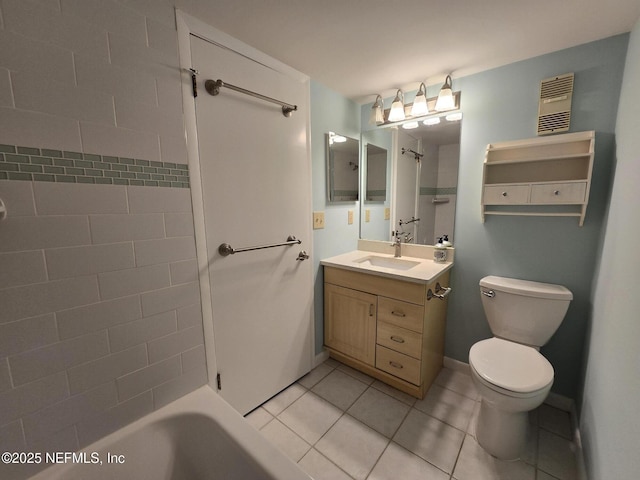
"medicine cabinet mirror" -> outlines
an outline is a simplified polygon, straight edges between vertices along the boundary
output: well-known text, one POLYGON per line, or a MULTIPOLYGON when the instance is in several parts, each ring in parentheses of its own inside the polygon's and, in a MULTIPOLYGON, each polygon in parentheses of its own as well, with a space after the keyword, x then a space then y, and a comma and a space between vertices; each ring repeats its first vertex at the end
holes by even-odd
POLYGON ((331 203, 344 202, 356 202, 359 198, 360 160, 359 162, 360 144, 359 140, 352 138, 334 132, 330 132, 325 135, 326 141, 327 192, 328 200, 331 203))

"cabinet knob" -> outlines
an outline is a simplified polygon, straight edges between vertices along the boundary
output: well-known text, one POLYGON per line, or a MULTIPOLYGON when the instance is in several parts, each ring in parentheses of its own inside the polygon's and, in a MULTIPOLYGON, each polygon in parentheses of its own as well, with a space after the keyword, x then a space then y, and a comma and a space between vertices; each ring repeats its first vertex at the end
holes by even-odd
POLYGON ((393 361, 389 361, 389 365, 393 367, 398 369, 402 369, 403 367, 403 365, 399 363, 393 361))
POLYGON ((505 191, 500 194, 504 197, 508 196, 507 195, 507 192, 505 191))
POLYGON ((558 196, 560 193, 560 191, 559 190, 555 190, 554 193, 554 195, 558 196))
POLYGON ((393 310, 391 313, 392 315, 400 317, 405 317, 406 315, 402 312, 397 310, 393 310))
POLYGON ((397 343, 405 343, 405 340, 401 337, 394 335, 393 335, 389 337, 391 340, 397 343))

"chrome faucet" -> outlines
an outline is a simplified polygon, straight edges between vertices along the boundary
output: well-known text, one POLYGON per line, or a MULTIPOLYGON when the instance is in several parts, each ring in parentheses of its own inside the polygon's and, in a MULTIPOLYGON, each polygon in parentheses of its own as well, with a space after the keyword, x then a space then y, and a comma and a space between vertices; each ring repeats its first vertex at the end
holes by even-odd
POLYGON ((393 244, 391 246, 395 247, 394 253, 394 257, 398 258, 401 257, 401 245, 402 247, 401 236, 406 232, 395 231, 395 233, 393 232, 391 233, 395 235, 395 240, 393 244))

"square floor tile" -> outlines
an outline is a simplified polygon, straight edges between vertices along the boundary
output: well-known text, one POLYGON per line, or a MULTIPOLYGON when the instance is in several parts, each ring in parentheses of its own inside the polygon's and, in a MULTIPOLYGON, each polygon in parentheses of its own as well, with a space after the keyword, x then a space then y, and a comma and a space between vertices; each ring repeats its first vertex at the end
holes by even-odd
POLYGON ((302 378, 298 380, 298 383, 305 387, 305 388, 310 389, 320 381, 335 368, 330 366, 325 363, 322 363, 312 370, 302 378))
POLYGON ((375 379, 355 369, 346 365, 340 365, 337 369, 350 375, 364 383, 368 385, 372 384, 375 379))
POLYGON ((245 418, 250 425, 259 430, 272 420, 274 417, 262 407, 259 407, 254 410, 246 415, 245 414, 245 418))
POLYGON ((472 379, 471 376, 461 372, 447 368, 443 368, 435 379, 434 383, 443 387, 454 391, 474 400, 478 399, 478 394, 472 379))
POLYGON ((344 415, 336 423, 320 440, 315 446, 317 450, 350 475, 357 480, 364 480, 376 463, 389 442, 385 437, 348 415, 344 415))
POLYGON ((391 441, 373 470, 367 480, 449 480, 449 475, 398 445, 391 441))
POLYGON ((371 386, 385 393, 410 406, 414 405, 417 399, 414 397, 391 386, 377 380, 371 385, 371 386))
POLYGON ((312 388, 313 392, 345 411, 349 408, 362 393, 368 388, 366 384, 345 373, 338 370, 334 370, 321 381, 312 388))
POLYGON ((502 461, 492 456, 483 449, 472 436, 466 435, 453 475, 456 480, 535 480, 536 474, 534 467, 521 461, 502 461))
POLYGON ((311 446, 302 439, 278 420, 274 419, 259 431, 267 440, 278 448, 288 457, 296 463, 307 453, 311 446))
POLYGON ((262 405, 263 408, 271 414, 275 416, 279 415, 279 414, 307 391, 304 387, 296 383, 295 383, 290 386, 273 397, 262 405))
POLYGON ((339 409, 330 403, 311 392, 307 392, 282 412, 278 417, 278 419, 306 441, 312 445, 316 443, 343 414, 342 410, 339 409))
POLYGON ((465 435, 462 431, 456 429, 435 418, 413 409, 412 409, 393 438, 393 440, 408 450, 448 473, 452 472, 465 435))
POLYGON ((315 449, 311 449, 297 464, 309 475, 315 480, 352 480, 352 478, 315 449))
POLYGON ((546 404, 542 404, 538 409, 538 425, 542 428, 570 440, 573 438, 572 431, 570 413, 566 412, 546 404))
POLYGON ((467 430, 471 418, 476 405, 475 401, 456 392, 442 387, 438 385, 432 385, 424 399, 417 401, 414 406, 416 409, 435 417, 450 425, 463 431, 467 430))
POLYGON ((349 409, 348 413, 370 427, 389 438, 393 436, 411 408, 407 405, 374 388, 368 388, 356 401, 349 409))
POLYGON ((542 470, 561 480, 575 480, 577 477, 577 469, 576 460, 574 452, 575 447, 569 440, 549 432, 540 428, 538 439, 538 458, 537 467, 542 470))

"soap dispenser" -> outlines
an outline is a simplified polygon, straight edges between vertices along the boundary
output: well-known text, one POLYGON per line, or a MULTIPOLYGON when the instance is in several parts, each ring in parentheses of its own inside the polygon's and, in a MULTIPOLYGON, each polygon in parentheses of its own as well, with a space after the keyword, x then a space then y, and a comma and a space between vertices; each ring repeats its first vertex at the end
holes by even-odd
POLYGON ((448 234, 444 234, 442 238, 442 245, 445 247, 451 247, 453 246, 451 242, 449 241, 448 234))
POLYGON ((443 241, 442 237, 439 237, 437 242, 434 247, 434 262, 441 263, 446 262, 447 256, 447 252, 446 248, 443 244, 443 241))

